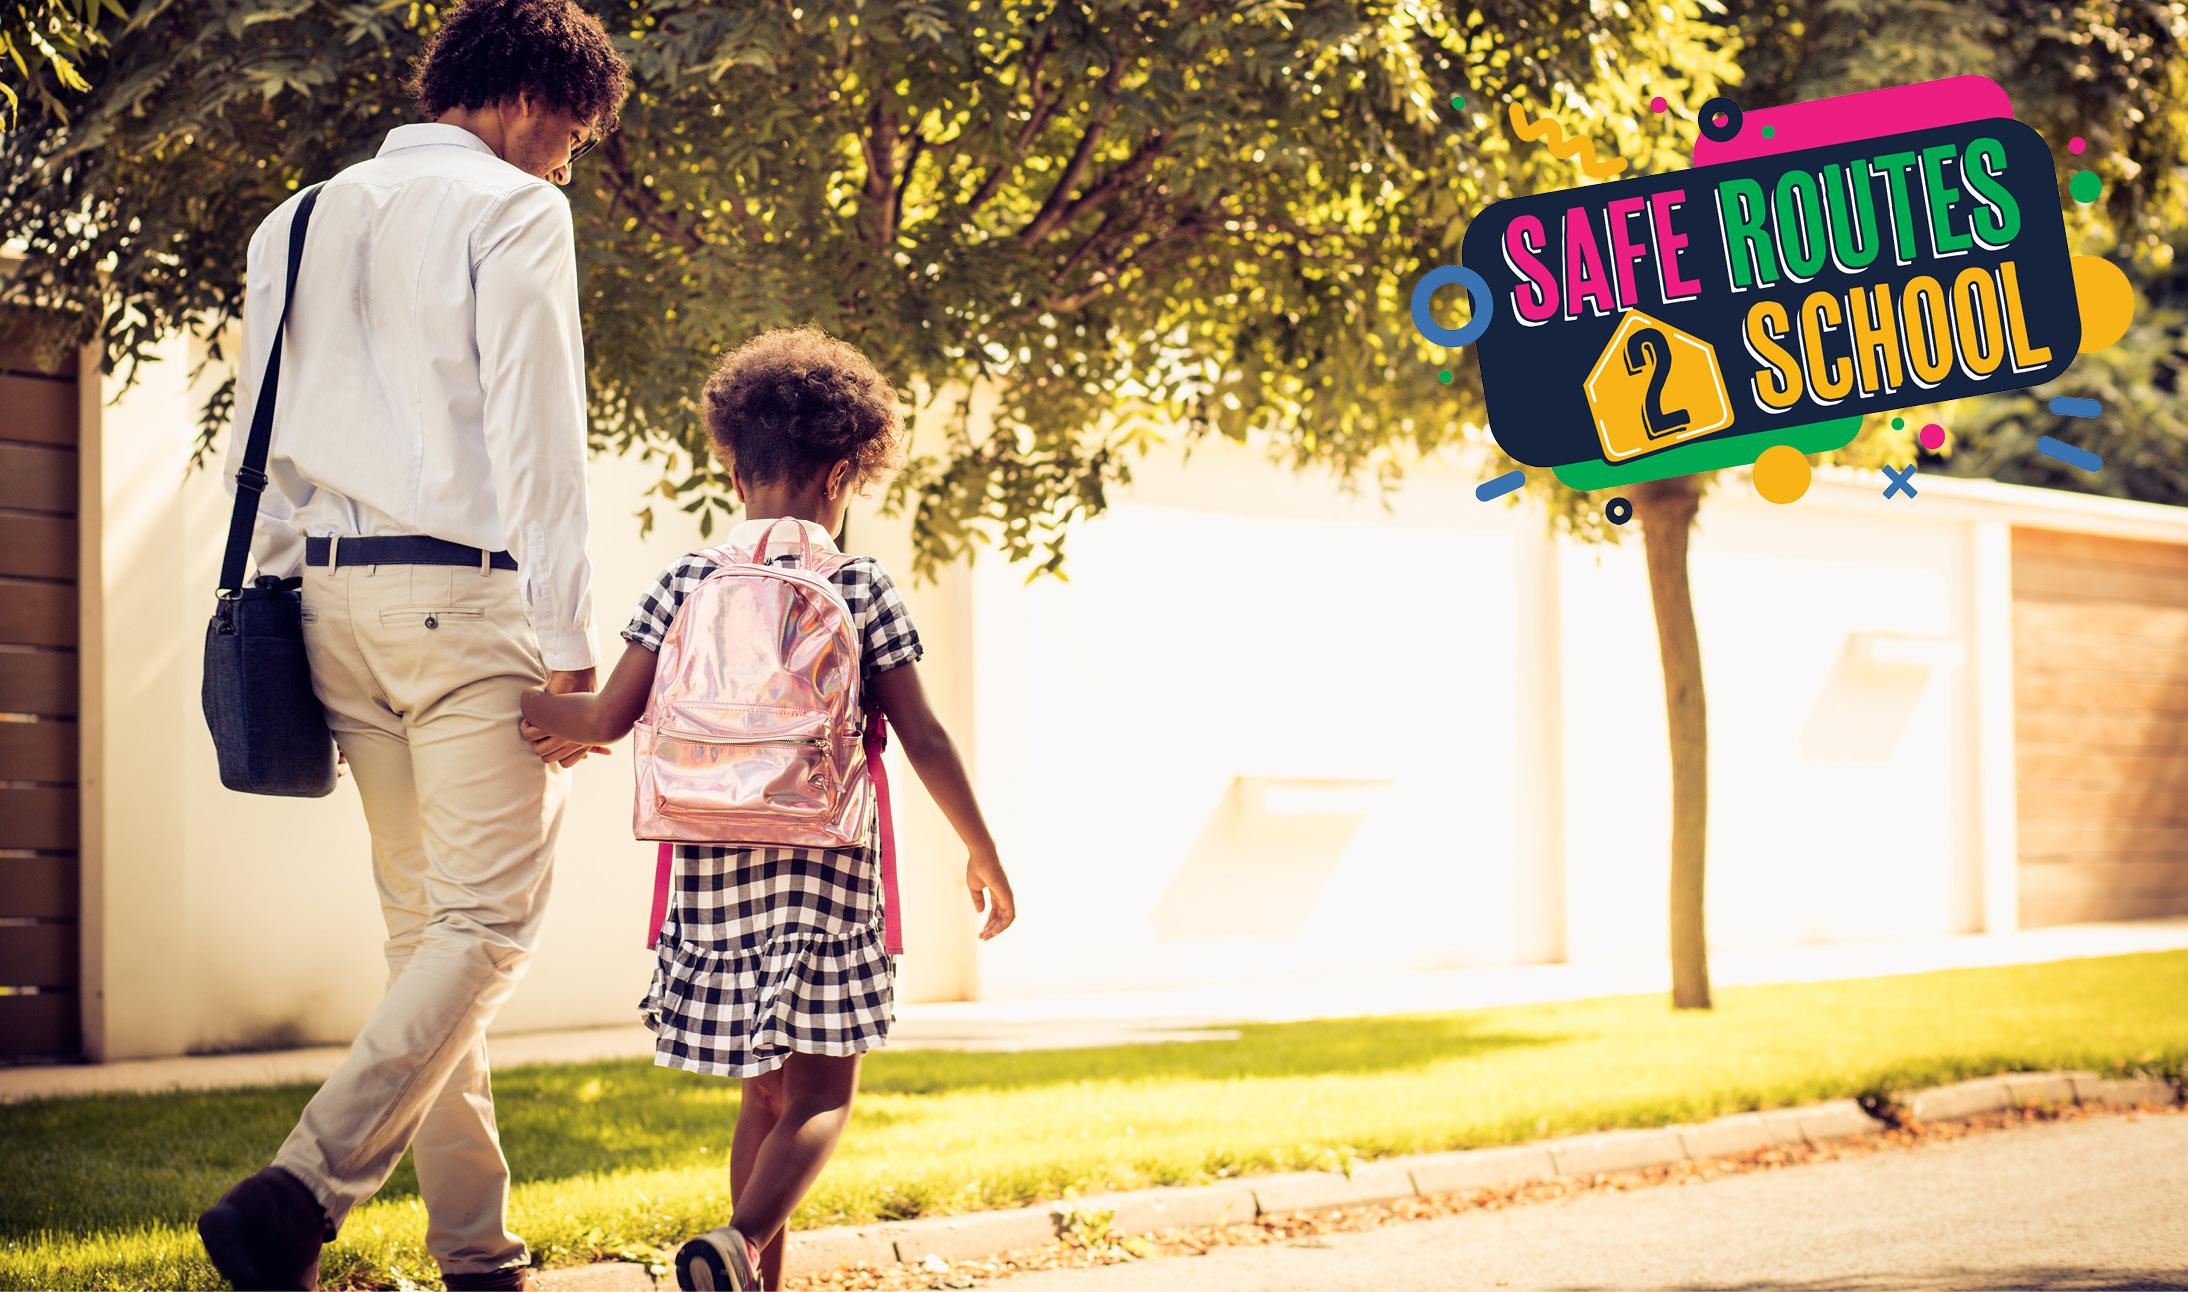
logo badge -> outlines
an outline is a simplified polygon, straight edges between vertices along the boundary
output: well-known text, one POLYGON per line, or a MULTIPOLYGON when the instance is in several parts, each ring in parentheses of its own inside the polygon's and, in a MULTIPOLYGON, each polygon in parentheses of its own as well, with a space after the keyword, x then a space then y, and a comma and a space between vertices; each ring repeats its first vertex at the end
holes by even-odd
POLYGON ((1625 312, 1583 384, 1605 459, 1615 462, 1657 451, 1726 428, 1734 422, 1731 404, 1713 345, 1636 309, 1625 312))

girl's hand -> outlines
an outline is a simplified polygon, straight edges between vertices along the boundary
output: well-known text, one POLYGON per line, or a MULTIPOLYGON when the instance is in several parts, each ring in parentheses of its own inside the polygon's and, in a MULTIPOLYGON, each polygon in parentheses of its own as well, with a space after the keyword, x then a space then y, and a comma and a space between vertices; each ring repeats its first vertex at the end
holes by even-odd
POLYGON ((969 856, 966 874, 966 881, 975 913, 986 910, 987 918, 978 935, 981 940, 990 939, 1005 930, 1015 921, 1015 903, 1010 884, 998 858, 992 853, 976 853, 969 856))
MULTIPOLYGON (((564 768, 571 767, 593 753, 606 754, 611 752, 608 748, 564 739, 535 724, 528 716, 520 719, 520 736, 530 744, 534 753, 543 761, 555 763, 564 768)), ((528 714, 532 709, 536 698, 545 699, 549 693, 537 687, 525 691, 522 704, 528 714)))

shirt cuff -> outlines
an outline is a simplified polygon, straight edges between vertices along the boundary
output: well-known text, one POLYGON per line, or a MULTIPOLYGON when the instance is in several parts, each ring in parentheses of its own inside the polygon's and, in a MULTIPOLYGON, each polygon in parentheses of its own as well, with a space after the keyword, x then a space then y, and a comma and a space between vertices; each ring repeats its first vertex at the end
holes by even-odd
POLYGON ((550 671, 571 672, 597 667, 599 656, 597 639, 594 629, 589 626, 579 631, 537 633, 545 665, 550 671))

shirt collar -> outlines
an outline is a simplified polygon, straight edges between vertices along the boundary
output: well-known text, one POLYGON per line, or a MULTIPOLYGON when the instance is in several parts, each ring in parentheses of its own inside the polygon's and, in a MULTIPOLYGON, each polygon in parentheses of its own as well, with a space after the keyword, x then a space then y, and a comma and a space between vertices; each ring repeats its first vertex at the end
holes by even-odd
POLYGON ((430 146, 461 146, 496 157, 494 150, 476 135, 460 127, 442 123, 416 123, 397 127, 389 132, 377 155, 384 156, 399 150, 430 146))

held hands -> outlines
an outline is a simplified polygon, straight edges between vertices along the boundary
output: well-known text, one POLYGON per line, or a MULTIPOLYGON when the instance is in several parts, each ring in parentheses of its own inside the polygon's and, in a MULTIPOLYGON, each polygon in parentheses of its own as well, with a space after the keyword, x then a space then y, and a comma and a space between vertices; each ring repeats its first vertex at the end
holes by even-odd
POLYGON ((553 720, 548 710, 554 707, 553 697, 578 695, 592 692, 596 685, 595 670, 588 668, 583 670, 550 672, 545 687, 528 688, 521 697, 524 717, 520 719, 520 733, 540 759, 568 769, 593 753, 605 755, 611 752, 607 747, 568 740, 558 736, 533 721, 534 716, 553 720))
POLYGON ((975 912, 987 911, 987 918, 978 935, 981 940, 990 939, 1008 928, 1015 919, 1015 902, 1009 882, 998 857, 991 851, 972 853, 967 860, 966 882, 975 912))

